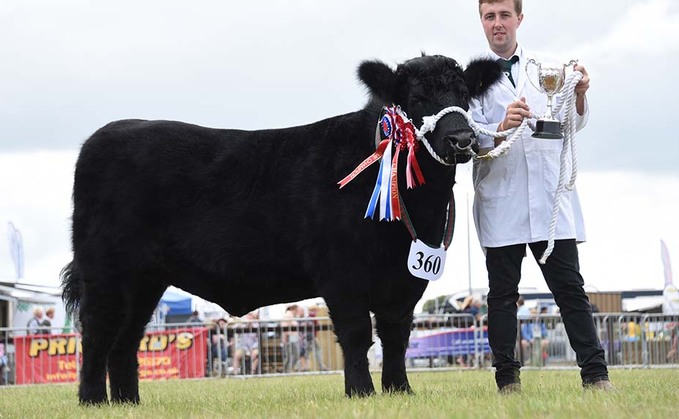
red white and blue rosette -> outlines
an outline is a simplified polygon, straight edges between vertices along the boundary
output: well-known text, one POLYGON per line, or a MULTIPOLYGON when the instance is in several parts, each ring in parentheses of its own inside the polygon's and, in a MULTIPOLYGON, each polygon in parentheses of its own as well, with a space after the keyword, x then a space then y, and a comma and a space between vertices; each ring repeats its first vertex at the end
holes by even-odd
POLYGON ((408 149, 406 168, 406 184, 408 189, 424 184, 425 180, 416 158, 416 153, 419 147, 415 127, 398 105, 389 107, 384 107, 376 130, 376 141, 377 146, 375 152, 358 165, 352 172, 338 183, 342 188, 368 167, 379 160, 380 166, 376 182, 364 218, 374 218, 379 204, 379 220, 393 221, 402 219, 405 210, 402 206, 398 185, 398 163, 401 150, 408 149))

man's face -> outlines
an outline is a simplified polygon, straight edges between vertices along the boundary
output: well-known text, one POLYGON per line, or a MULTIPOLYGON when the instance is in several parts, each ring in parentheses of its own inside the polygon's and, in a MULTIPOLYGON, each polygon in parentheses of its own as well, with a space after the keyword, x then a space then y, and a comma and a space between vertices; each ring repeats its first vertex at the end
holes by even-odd
POLYGON ((503 0, 492 4, 485 3, 481 5, 480 10, 482 25, 491 50, 497 54, 506 58, 510 56, 514 53, 516 46, 516 30, 520 25, 523 18, 523 14, 517 16, 514 8, 514 4, 513 0, 503 0))

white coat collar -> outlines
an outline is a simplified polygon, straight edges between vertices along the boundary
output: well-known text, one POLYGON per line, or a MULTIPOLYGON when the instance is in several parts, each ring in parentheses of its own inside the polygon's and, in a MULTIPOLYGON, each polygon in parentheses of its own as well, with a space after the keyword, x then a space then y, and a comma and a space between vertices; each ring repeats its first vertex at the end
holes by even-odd
MULTIPOLYGON (((518 97, 519 93, 522 92, 528 77, 526 71, 526 63, 529 58, 533 58, 532 54, 524 50, 520 44, 519 44, 514 54, 520 58, 518 64, 519 66, 518 77, 516 81, 516 87, 513 86, 509 80, 505 76, 501 79, 500 83, 506 87, 518 97)), ((488 48, 488 57, 495 60, 503 58, 488 48)))

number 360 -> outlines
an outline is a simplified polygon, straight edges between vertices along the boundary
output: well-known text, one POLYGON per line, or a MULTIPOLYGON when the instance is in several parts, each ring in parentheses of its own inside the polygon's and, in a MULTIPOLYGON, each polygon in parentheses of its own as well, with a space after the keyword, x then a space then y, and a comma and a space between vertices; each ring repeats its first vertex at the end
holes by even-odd
POLYGON ((411 267, 415 270, 419 270, 423 269, 425 272, 430 273, 437 275, 440 269, 441 265, 441 260, 440 256, 429 255, 425 259, 425 254, 422 252, 417 252, 416 254, 417 258, 416 263, 411 267))

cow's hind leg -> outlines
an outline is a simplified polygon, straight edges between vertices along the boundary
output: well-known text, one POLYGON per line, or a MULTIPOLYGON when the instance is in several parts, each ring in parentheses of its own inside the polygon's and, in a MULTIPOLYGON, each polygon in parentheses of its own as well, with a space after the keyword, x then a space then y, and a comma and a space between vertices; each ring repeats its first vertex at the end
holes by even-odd
POLYGON ((125 318, 121 325, 108 357, 108 368, 112 403, 139 403, 138 352, 140 342, 145 332, 145 328, 166 287, 155 282, 138 280, 134 286, 130 285, 124 303, 125 318))
POLYGON ((351 306, 347 307, 346 303, 339 307, 328 302, 329 307, 336 333, 344 355, 345 393, 348 397, 357 396, 367 396, 375 393, 369 370, 367 352, 372 344, 372 325, 368 310, 361 310, 351 306))
POLYGON ((81 404, 96 404, 107 403, 106 382, 106 367, 108 355, 120 326, 123 314, 120 308, 120 301, 123 297, 119 285, 99 279, 90 281, 84 273, 82 284, 83 284, 79 315, 82 327, 82 352, 83 358, 79 389, 79 399, 81 404))
POLYGON ((407 378, 405 363, 405 356, 409 341, 410 331, 412 323, 412 312, 409 315, 398 321, 390 321, 376 314, 376 329, 382 343, 383 347, 382 388, 383 392, 398 392, 413 393, 407 378))

